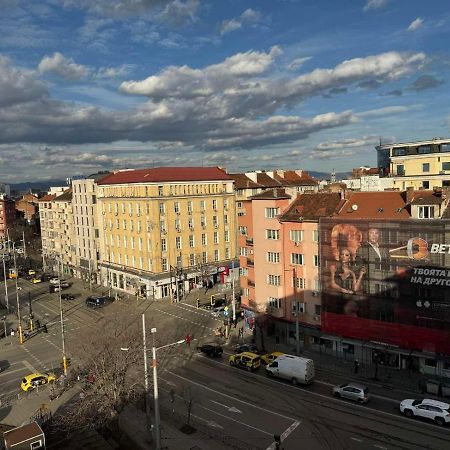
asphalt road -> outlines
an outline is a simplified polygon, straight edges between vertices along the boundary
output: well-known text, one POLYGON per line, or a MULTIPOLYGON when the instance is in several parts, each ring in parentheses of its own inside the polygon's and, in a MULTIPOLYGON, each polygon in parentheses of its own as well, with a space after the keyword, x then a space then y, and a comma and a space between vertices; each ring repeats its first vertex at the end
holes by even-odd
MULTIPOLYGON (((394 391, 384 396, 374 396, 368 405, 362 406, 331 397, 331 382, 342 382, 319 373, 313 385, 306 387, 293 387, 289 383, 267 378, 262 367, 257 373, 250 373, 228 365, 228 349, 219 360, 210 359, 195 351, 195 346, 214 340, 213 330, 223 322, 212 317, 209 312, 181 303, 153 302, 119 301, 99 310, 85 308, 84 300, 89 293, 78 284, 65 292, 77 293, 76 300, 64 302, 65 331, 68 352, 87 328, 100 329, 107 325, 110 317, 146 311, 147 327, 157 327, 157 347, 181 339, 188 333, 195 337, 190 349, 182 345, 158 351, 158 374, 163 423, 173 409, 180 415, 186 415, 187 405, 192 399, 192 414, 195 422, 226 443, 237 443, 243 447, 259 449, 274 449, 273 434, 281 434, 284 450, 311 449, 449 449, 450 427, 442 428, 426 422, 404 418, 398 411, 399 395, 394 391), (174 404, 169 394, 172 389, 174 393, 174 404)), ((0 340, 0 364, 4 369, 0 374, 0 400, 21 391, 19 385, 22 377, 34 371, 55 370, 61 363, 61 331, 59 319, 59 294, 48 294, 48 283, 35 285, 20 279, 23 289, 19 292, 25 313, 30 291, 34 315, 48 325, 49 334, 40 333, 21 346, 9 343, 10 337, 0 340)), ((162 433, 164 445, 164 427, 162 433)))

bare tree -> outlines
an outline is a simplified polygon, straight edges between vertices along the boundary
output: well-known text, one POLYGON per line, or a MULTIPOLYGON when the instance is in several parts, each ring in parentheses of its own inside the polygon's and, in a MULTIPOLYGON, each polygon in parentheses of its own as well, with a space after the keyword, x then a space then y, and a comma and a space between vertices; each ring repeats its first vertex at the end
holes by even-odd
POLYGON ((58 422, 60 426, 69 431, 83 427, 96 428, 101 428, 117 417, 127 403, 136 399, 143 390, 143 380, 141 372, 142 360, 142 338, 136 317, 126 320, 122 318, 112 319, 108 318, 109 322, 100 329, 89 332, 84 335, 72 352, 72 360, 80 361, 80 366, 72 368, 75 378, 79 375, 84 387, 79 397, 70 406, 71 412, 59 418, 58 422))

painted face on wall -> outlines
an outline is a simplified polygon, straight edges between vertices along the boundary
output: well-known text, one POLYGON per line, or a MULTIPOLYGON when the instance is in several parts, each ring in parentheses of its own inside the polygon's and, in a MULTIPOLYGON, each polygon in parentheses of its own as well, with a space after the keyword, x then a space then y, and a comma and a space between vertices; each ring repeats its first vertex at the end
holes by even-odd
POLYGON ((369 243, 374 244, 378 244, 379 242, 379 230, 375 228, 370 228, 368 231, 368 239, 369 243))

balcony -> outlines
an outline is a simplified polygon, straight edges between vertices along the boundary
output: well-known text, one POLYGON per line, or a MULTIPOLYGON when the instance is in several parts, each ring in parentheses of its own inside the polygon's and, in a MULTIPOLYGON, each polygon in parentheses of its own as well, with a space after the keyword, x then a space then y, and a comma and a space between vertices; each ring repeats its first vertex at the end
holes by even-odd
POLYGON ((253 246, 253 238, 246 238, 246 245, 253 246))
POLYGON ((255 287, 255 281, 253 280, 247 279, 247 283, 248 287, 255 287))
POLYGON ((247 267, 254 267, 254 260, 252 258, 248 258, 247 256, 247 267))

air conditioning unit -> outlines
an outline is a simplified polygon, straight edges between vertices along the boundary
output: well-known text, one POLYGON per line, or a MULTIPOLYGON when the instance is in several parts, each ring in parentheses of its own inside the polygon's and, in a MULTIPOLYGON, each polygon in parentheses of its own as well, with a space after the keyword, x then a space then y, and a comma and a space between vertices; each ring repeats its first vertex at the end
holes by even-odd
POLYGON ((315 297, 319 296, 319 292, 318 291, 314 291, 313 290, 312 295, 315 297))

